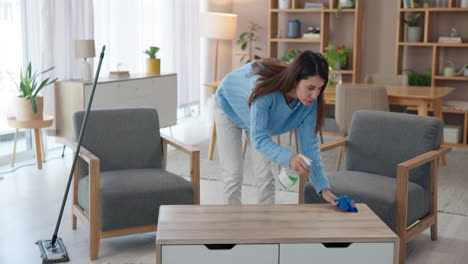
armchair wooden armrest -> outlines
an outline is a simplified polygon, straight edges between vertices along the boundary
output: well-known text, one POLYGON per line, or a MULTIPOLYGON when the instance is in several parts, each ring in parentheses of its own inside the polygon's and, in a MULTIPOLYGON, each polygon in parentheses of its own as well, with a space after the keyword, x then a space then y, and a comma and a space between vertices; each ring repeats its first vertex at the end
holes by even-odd
MULTIPOLYGON (((80 146, 79 156, 88 164, 89 174, 89 212, 85 212, 82 207, 78 203, 78 185, 79 179, 78 175, 79 167, 78 161, 75 167, 73 180, 72 209, 74 213, 72 216, 72 229, 76 229, 77 222, 76 217, 80 217, 85 222, 89 223, 90 232, 95 234, 99 233, 100 219, 100 193, 99 189, 100 183, 100 159, 84 147, 80 146)), ((77 151, 78 142, 70 138, 65 139, 65 144, 75 152, 77 151)), ((99 242, 99 236, 94 239, 93 243, 96 243, 96 238, 99 242)))
POLYGON ((185 144, 177 140, 166 135, 161 133, 161 138, 163 150, 163 168, 167 167, 166 166, 167 156, 167 146, 168 144, 185 153, 190 155, 190 180, 194 186, 195 194, 195 204, 200 204, 200 151, 192 146, 185 144))
MULTIPOLYGON (((437 181, 438 159, 444 156, 451 151, 450 147, 443 146, 435 150, 427 152, 397 165, 396 211, 396 233, 404 239, 400 242, 404 244, 414 238, 419 233, 429 227, 436 229, 437 215, 437 181), (409 171, 430 161, 430 189, 431 193, 430 202, 430 212, 428 216, 421 220, 419 224, 414 226, 407 230, 408 191, 409 171)), ((431 240, 437 240, 437 232, 431 230, 431 240)))
MULTIPOLYGON (((100 160, 97 157, 83 146, 81 146, 79 156, 83 159, 89 164, 91 161, 92 160, 100 160)), ((65 145, 67 145, 69 147, 75 152, 77 149, 78 142, 75 140, 71 138, 66 138, 65 141, 65 145)))
POLYGON ((344 137, 340 139, 329 143, 325 143, 320 145, 320 149, 322 153, 323 152, 342 146, 346 147, 347 141, 347 137, 344 137))
POLYGON ((433 160, 446 154, 451 151, 450 147, 443 146, 435 150, 424 153, 418 156, 411 159, 398 164, 398 167, 404 167, 408 169, 411 169, 433 160))

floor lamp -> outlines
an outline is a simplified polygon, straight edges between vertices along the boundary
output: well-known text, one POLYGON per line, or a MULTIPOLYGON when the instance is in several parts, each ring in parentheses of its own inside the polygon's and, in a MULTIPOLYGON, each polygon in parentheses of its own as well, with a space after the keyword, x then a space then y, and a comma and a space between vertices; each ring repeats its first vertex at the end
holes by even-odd
POLYGON ((233 40, 235 37, 237 25, 237 14, 219 13, 209 12, 205 12, 200 15, 201 36, 205 37, 209 39, 216 39, 215 58, 215 64, 214 81, 217 81, 218 53, 219 40, 233 40))

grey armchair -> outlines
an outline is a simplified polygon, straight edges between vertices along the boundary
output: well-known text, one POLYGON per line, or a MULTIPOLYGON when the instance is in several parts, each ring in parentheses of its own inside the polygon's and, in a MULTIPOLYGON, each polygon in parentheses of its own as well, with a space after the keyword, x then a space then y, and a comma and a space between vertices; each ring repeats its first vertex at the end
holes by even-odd
MULTIPOLYGON (((73 184, 72 229, 76 229, 77 217, 89 227, 90 245, 90 260, 98 259, 100 239, 156 231, 159 206, 169 204, 199 204, 200 198, 200 161, 199 150, 183 144, 160 133, 158 114, 156 109, 146 108, 121 109, 92 110, 89 115, 88 123, 80 153, 80 159, 74 175, 73 184), (190 181, 165 170, 167 143, 190 155, 190 181)), ((80 111, 73 114, 73 120, 75 139, 79 133, 85 112, 80 111)), ((66 143, 76 152, 77 142, 70 138, 66 143)))
MULTIPOLYGON (((358 203, 365 203, 392 229, 400 236, 400 264, 405 262, 406 250, 406 243, 414 238, 417 234, 430 227, 432 241, 437 239, 437 180, 438 161, 441 156, 452 149, 440 146, 443 123, 441 119, 398 113, 362 110, 354 113, 348 137, 335 142, 321 145, 321 150, 325 151, 340 146, 346 146, 344 169, 343 171, 329 173, 330 185, 336 196, 347 195, 358 203)), ((303 192, 303 203, 320 203, 325 201, 315 191, 310 183, 306 183, 307 178, 301 177, 299 190, 303 192)))

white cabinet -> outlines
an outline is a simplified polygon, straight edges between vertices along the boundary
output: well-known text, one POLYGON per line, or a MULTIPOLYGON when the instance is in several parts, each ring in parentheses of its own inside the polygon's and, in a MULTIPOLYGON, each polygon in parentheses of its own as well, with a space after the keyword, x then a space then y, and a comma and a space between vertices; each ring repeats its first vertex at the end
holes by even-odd
MULTIPOLYGON (((107 78, 99 79, 93 100, 92 109, 116 108, 135 107, 152 107, 158 110, 160 126, 165 127, 176 124, 177 108, 177 74, 152 75, 140 74, 118 79, 112 78, 107 78)), ((85 83, 77 81, 61 81, 55 83, 56 111, 56 136, 63 137, 72 137, 72 129, 71 116, 74 111, 86 109, 92 91, 93 83, 85 83)))
POLYGON ((218 245, 162 245, 162 264, 185 264, 189 263, 212 264, 237 264, 244 263, 267 264, 274 264, 278 263, 279 244, 222 244, 218 245))

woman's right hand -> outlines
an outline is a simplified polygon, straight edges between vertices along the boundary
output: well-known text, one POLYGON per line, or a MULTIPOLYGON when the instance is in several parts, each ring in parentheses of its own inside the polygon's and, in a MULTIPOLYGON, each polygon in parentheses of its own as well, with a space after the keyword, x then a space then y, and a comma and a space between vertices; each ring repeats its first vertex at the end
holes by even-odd
POLYGON ((289 164, 291 168, 299 173, 299 174, 307 176, 310 175, 311 171, 311 169, 306 163, 303 159, 302 157, 301 157, 297 154, 296 154, 291 157, 290 162, 289 164))

